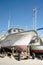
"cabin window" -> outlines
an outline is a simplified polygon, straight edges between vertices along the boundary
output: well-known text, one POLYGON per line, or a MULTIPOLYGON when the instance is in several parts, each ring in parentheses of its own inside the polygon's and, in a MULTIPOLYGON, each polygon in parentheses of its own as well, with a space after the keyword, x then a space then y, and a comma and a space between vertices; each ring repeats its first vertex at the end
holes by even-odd
POLYGON ((37 41, 37 37, 33 37, 33 38, 30 43, 31 44, 32 44, 39 42, 37 41))
POLYGON ((13 31, 16 32, 16 30, 13 31))
POLYGON ((31 40, 30 44, 36 43, 35 42, 35 40, 31 40))

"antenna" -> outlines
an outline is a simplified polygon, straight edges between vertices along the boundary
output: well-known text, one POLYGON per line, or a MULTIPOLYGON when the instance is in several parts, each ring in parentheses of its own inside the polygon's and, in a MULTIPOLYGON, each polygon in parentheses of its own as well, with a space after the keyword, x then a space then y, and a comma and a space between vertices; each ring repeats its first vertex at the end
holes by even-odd
POLYGON ((35 5, 33 6, 35 6, 33 10, 33 30, 37 30, 37 10, 36 6, 36 2, 35 0, 35 5))

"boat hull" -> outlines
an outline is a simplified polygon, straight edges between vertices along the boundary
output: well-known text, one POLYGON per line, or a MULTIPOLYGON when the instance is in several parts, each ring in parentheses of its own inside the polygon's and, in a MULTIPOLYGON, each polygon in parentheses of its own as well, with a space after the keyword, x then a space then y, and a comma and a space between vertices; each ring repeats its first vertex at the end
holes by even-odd
POLYGON ((38 36, 37 35, 35 31, 25 31, 27 32, 17 33, 11 34, 7 36, 6 37, 5 39, 1 41, 1 46, 3 47, 10 48, 15 47, 16 49, 23 50, 23 51, 27 49, 27 47, 34 36, 38 36))
POLYGON ((31 48, 32 52, 37 53, 43 53, 43 46, 39 45, 33 45, 35 46, 31 46, 31 48))

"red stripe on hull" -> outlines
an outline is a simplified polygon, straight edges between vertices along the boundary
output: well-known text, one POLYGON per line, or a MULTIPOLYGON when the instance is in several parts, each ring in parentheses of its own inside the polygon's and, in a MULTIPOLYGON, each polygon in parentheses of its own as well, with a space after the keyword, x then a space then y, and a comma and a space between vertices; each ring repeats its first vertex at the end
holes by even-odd
POLYGON ((43 53, 43 50, 32 50, 32 52, 37 53, 43 53))
POLYGON ((15 46, 16 49, 23 51, 27 50, 27 46, 25 45, 21 45, 19 46, 15 46))
POLYGON ((1 47, 4 48, 9 48, 10 49, 14 47, 15 48, 18 50, 22 51, 26 51, 27 49, 27 45, 18 45, 16 46, 11 46, 1 47))

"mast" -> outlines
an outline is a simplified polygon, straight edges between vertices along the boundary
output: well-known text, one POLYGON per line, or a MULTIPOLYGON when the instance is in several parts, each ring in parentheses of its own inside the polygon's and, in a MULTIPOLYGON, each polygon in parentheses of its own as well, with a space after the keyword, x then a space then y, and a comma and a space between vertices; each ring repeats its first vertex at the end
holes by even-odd
POLYGON ((36 0, 34 0, 35 4, 34 3, 33 15, 33 30, 37 30, 37 11, 36 4, 36 0))
POLYGON ((10 18, 8 21, 8 31, 10 28, 10 18))
POLYGON ((8 31, 10 28, 10 22, 11 14, 10 16, 10 11, 9 9, 9 13, 8 24, 8 31))

